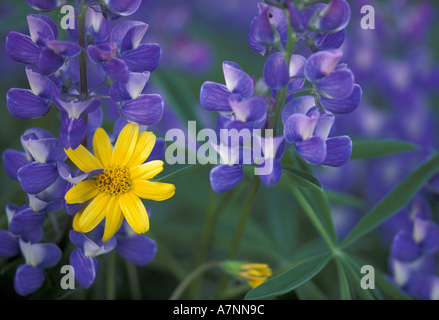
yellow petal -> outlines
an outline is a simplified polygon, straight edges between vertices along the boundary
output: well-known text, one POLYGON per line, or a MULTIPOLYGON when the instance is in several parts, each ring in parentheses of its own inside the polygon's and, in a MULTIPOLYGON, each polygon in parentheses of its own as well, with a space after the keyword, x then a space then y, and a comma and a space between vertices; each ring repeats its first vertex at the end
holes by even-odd
POLYGON ((138 125, 130 123, 124 127, 120 133, 114 148, 111 159, 111 164, 122 166, 126 165, 130 159, 134 151, 137 142, 138 134, 138 125))
POLYGON ((136 146, 130 160, 129 161, 126 166, 129 168, 135 167, 140 165, 147 159, 151 152, 155 144, 156 140, 156 136, 151 132, 142 132, 138 137, 136 146))
POLYGON ((105 217, 106 211, 107 213, 106 207, 108 204, 111 197, 105 193, 99 193, 89 204, 84 210, 80 218, 79 222, 79 226, 82 232, 88 232, 94 229, 105 217))
POLYGON ((75 150, 69 149, 65 151, 67 155, 78 168, 84 172, 87 172, 98 169, 102 169, 103 167, 102 163, 91 153, 82 145, 79 145, 75 150))
POLYGON ((118 231, 123 221, 123 217, 118 198, 116 197, 111 197, 107 207, 104 235, 103 236, 102 241, 106 241, 110 240, 113 235, 118 231))
POLYGON ((137 179, 142 180, 148 180, 153 178, 154 177, 163 170, 163 161, 159 160, 153 160, 138 166, 131 169, 130 170, 130 179, 133 180, 137 179))
POLYGON ((82 209, 81 211, 77 212, 74 217, 73 221, 73 225, 72 225, 74 230, 80 232, 82 232, 82 230, 79 225, 79 221, 81 217, 82 213, 82 209))
POLYGON ((94 180, 85 180, 74 186, 65 194, 65 199, 68 204, 81 203, 82 203, 96 196, 98 192, 98 190, 96 187, 96 181, 94 180))
POLYGON ((112 156, 113 148, 109 138, 108 137, 107 133, 102 128, 98 128, 95 133, 93 139, 93 147, 95 156, 100 160, 104 167, 107 167, 110 163, 111 158, 112 156))
POLYGON ((141 198, 153 200, 157 201, 161 201, 171 198, 175 193, 175 186, 169 183, 155 182, 146 181, 137 179, 138 180, 132 180, 132 187, 131 191, 136 195, 141 198))
POLYGON ((140 234, 145 232, 149 230, 149 219, 145 208, 142 202, 136 195, 131 192, 127 192, 120 195, 119 198, 119 203, 122 210, 124 216, 128 223, 135 232, 140 234))

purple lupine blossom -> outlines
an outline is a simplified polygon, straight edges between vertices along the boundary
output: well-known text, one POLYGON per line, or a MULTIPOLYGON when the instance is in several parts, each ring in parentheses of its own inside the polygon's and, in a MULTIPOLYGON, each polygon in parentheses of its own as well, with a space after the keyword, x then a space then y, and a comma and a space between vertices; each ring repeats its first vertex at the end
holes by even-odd
POLYGON ((337 167, 345 164, 350 158, 352 151, 352 140, 347 136, 329 137, 330 132, 335 119, 334 115, 322 113, 314 105, 313 97, 309 96, 303 96, 293 100, 286 105, 282 115, 284 126, 284 133, 286 141, 295 145, 296 150, 299 155, 311 164, 337 167))
POLYGON ((99 265, 98 261, 96 257, 109 252, 113 250, 116 246, 117 241, 114 237, 105 242, 102 241, 103 229, 104 228, 98 227, 86 234, 71 230, 69 235, 71 242, 77 246, 77 248, 73 250, 70 256, 70 265, 75 269, 75 279, 81 287, 88 288, 93 284, 97 274, 99 265))
POLYGON ((148 25, 142 22, 134 21, 125 21, 116 25, 113 29, 110 36, 110 42, 88 46, 87 51, 90 58, 93 62, 102 64, 104 71, 111 77, 122 82, 128 82, 130 77, 130 72, 152 72, 157 68, 160 60, 161 52, 160 45, 153 43, 140 43, 148 28, 148 25))
POLYGON ((34 243, 26 242, 20 238, 19 243, 21 252, 25 258, 25 263, 18 266, 14 279, 14 288, 17 293, 23 296, 27 296, 36 291, 41 287, 45 279, 44 269, 53 267, 58 263, 61 258, 62 253, 58 246, 52 243, 34 243))
POLYGON ((37 72, 43 75, 50 75, 57 71, 63 64, 66 57, 74 57, 80 53, 81 47, 76 43, 69 41, 60 41, 56 40, 58 36, 58 28, 55 22, 47 16, 36 14, 28 14, 27 19, 29 27, 30 36, 13 31, 9 33, 6 39, 6 50, 10 58, 16 61, 24 64, 33 66, 37 72))
POLYGON ((362 92, 360 86, 355 83, 354 76, 351 70, 347 68, 345 64, 338 64, 342 56, 342 51, 337 49, 331 49, 317 52, 311 55, 308 59, 304 67, 304 74, 306 78, 312 85, 317 94, 316 98, 317 102, 327 111, 337 114, 353 112, 357 108, 361 101, 362 92))

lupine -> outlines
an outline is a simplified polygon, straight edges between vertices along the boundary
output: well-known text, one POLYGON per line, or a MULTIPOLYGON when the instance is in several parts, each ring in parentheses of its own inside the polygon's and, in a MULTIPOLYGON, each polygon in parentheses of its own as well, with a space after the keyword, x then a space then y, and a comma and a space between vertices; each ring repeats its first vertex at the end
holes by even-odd
MULTIPOLYGON (((77 1, 75 8, 75 28, 67 31, 72 40, 60 40, 58 27, 52 19, 42 14, 28 14, 29 35, 11 31, 6 38, 6 52, 11 59, 24 64, 30 89, 12 88, 7 93, 6 104, 10 114, 19 119, 32 119, 44 116, 55 106, 60 115, 59 139, 43 128, 32 128, 25 131, 21 138, 24 151, 7 149, 3 153, 4 166, 8 175, 18 181, 27 198, 27 204, 20 206, 7 204, 8 230, 1 231, 2 245, 0 251, 2 257, 14 257, 23 253, 26 262, 17 269, 14 281, 16 292, 26 297, 40 288, 44 280, 43 268, 50 268, 57 264, 61 256, 61 250, 54 244, 39 243, 42 237, 42 226, 48 214, 63 209, 74 218, 69 240, 77 246, 69 260, 76 271, 76 281, 87 289, 93 284, 98 268, 97 256, 108 252, 117 247, 115 233, 124 225, 119 234, 118 252, 125 258, 139 265, 145 265, 153 259, 156 249, 155 242, 146 236, 131 234, 146 232, 149 228, 148 214, 143 204, 137 196, 126 193, 131 200, 135 200, 137 210, 130 205, 120 209, 118 197, 114 199, 118 206, 108 206, 114 211, 101 217, 106 217, 105 229, 100 219, 94 219, 91 225, 82 223, 81 215, 95 205, 78 190, 78 186, 95 184, 100 181, 108 186, 107 180, 117 177, 108 176, 109 168, 117 163, 122 166, 128 165, 149 170, 147 175, 140 171, 136 181, 133 173, 126 186, 133 189, 132 183, 138 183, 137 191, 141 191, 139 185, 168 186, 165 196, 158 196, 156 190, 143 190, 141 196, 162 200, 173 196, 175 188, 172 184, 145 181, 163 170, 164 141, 156 138, 152 132, 143 132, 147 126, 157 124, 163 116, 164 102, 160 94, 146 94, 142 93, 153 71, 157 68, 160 61, 161 49, 158 44, 141 43, 148 26, 145 22, 137 21, 125 21, 112 25, 110 21, 135 13, 141 4, 141 0, 127 1, 109 0, 97 5, 95 1, 77 1), (108 137, 101 127, 106 107, 112 104, 117 106, 120 116, 115 126, 114 137, 108 137), (128 228, 123 215, 114 215, 116 208, 125 214, 131 213, 128 228), (119 161, 112 157, 113 149, 110 141, 115 141, 115 150, 119 150, 119 161), (66 160, 68 155, 77 166, 72 168, 66 160), (93 156, 86 148, 94 142, 93 156), (127 136, 127 132, 136 132, 135 137, 127 136), (152 160, 143 164, 150 154, 152 160), (95 169, 90 163, 100 164, 95 169)), ((40 12, 52 11, 67 3, 66 1, 40 1, 28 0, 29 5, 40 12)), ((106 213, 108 202, 101 202, 104 207, 106 213)), ((102 197, 101 190, 92 195, 102 197)))
MULTIPOLYGON (((206 81, 200 88, 200 103, 206 110, 219 112, 217 126, 218 133, 223 129, 275 129, 274 136, 268 139, 259 137, 259 143, 264 146, 268 143, 275 146, 274 151, 263 154, 261 158, 253 158, 247 164, 269 164, 274 170, 260 177, 265 185, 270 186, 277 184, 282 175, 281 159, 286 141, 289 147, 294 147, 299 155, 311 164, 337 167, 345 165, 352 153, 352 140, 347 136, 331 137, 330 132, 335 118, 334 114, 352 113, 361 103, 362 90, 355 80, 352 71, 344 64, 339 63, 343 53, 339 48, 345 35, 339 37, 350 20, 350 8, 346 1, 332 1, 328 4, 318 4, 300 11, 291 1, 282 1, 278 3, 259 3, 259 12, 252 22, 249 37, 249 44, 252 49, 263 55, 268 55, 263 71, 263 81, 266 87, 271 88, 273 98, 259 96, 254 94, 255 82, 236 63, 228 61, 223 62, 223 69, 226 85, 206 81), (307 43, 313 52, 308 58, 294 53, 294 49, 288 52, 283 48, 289 37, 295 37, 298 45, 302 39, 302 34, 309 33, 307 43), (284 128, 283 135, 277 136, 277 123, 281 114, 284 128), (277 105, 278 96, 283 90, 283 105, 277 105), (308 91, 310 96, 295 97, 296 93, 308 91), (306 81, 310 83, 309 87, 303 87, 306 81), (316 43, 320 44, 320 50, 316 50, 316 43), (293 33, 289 34, 289 24, 293 33), (289 13, 286 17, 284 9, 289 13), (332 33, 338 35, 331 38, 332 33)), ((210 180, 213 190, 219 193, 227 191, 237 185, 243 178, 243 163, 236 160, 245 158, 235 154, 235 162, 225 161, 211 170, 210 180)), ((240 145, 230 146, 232 154, 247 150, 240 145)))

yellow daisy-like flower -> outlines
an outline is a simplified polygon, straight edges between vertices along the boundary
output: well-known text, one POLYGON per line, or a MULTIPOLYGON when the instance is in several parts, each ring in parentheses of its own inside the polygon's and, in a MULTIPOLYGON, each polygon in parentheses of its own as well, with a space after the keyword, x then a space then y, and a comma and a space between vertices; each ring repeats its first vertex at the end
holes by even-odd
POLYGON ((74 150, 70 149, 65 150, 66 154, 77 167, 84 172, 88 172, 99 169, 104 169, 102 173, 93 177, 93 179, 83 181, 71 188, 65 195, 66 202, 70 204, 86 202, 84 206, 76 215, 73 224, 74 230, 87 233, 93 229, 105 218, 105 228, 102 240, 107 241, 117 232, 125 218, 134 231, 140 234, 149 230, 149 219, 145 207, 140 198, 160 201, 168 199, 175 194, 175 185, 165 183, 148 181, 163 170, 163 161, 157 160, 144 163, 150 154, 155 144, 156 136, 151 132, 143 132, 139 134, 138 125, 129 123, 123 128, 113 148, 109 138, 103 128, 98 128, 94 134, 93 143, 94 155, 81 145, 74 150))

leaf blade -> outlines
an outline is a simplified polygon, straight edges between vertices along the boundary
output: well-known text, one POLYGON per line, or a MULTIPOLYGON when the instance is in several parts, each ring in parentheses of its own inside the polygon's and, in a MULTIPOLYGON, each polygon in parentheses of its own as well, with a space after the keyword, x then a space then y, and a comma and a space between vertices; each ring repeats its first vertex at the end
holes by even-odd
POLYGON ((389 218, 394 214, 407 205, 407 204, 413 197, 439 170, 439 154, 435 153, 431 158, 420 165, 401 182, 369 212, 362 218, 341 243, 342 247, 346 247, 353 243, 353 242, 377 228, 380 224, 389 218))
POLYGON ((400 153, 411 151, 418 149, 417 146, 409 142, 400 140, 392 139, 384 139, 376 140, 373 139, 369 140, 354 140, 353 145, 352 154, 350 160, 366 159, 385 156, 400 153))

